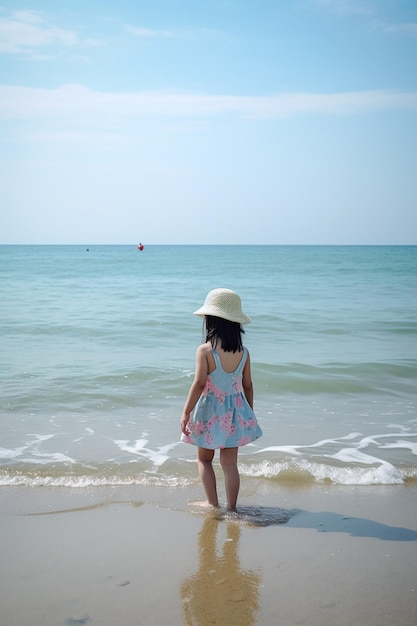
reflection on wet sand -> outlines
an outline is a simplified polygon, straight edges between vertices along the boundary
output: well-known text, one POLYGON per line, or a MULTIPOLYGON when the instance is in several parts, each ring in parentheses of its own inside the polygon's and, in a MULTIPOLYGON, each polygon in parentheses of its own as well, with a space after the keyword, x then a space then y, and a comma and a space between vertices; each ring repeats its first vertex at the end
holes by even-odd
POLYGON ((224 527, 218 519, 209 516, 205 520, 199 535, 199 570, 182 584, 181 594, 184 610, 185 621, 187 625, 193 625, 208 626, 212 624, 232 626, 249 626, 255 624, 255 617, 259 607, 258 599, 260 576, 252 570, 242 570, 240 565, 239 550, 240 527, 236 521, 228 521, 226 535, 221 553, 217 549, 217 534, 220 526, 224 527))

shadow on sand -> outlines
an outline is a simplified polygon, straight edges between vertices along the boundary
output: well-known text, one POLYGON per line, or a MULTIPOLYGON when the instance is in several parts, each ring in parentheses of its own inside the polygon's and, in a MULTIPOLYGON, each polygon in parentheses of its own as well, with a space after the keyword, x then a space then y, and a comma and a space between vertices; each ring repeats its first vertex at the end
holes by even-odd
POLYGON ((234 520, 241 524, 261 527, 284 524, 292 528, 309 528, 321 532, 339 532, 348 534, 355 537, 366 537, 392 541, 417 541, 417 531, 411 529, 391 526, 367 519, 345 516, 331 512, 311 512, 297 509, 289 510, 274 507, 252 506, 245 506, 232 513, 228 512, 217 513, 217 518, 221 520, 230 521, 234 520))

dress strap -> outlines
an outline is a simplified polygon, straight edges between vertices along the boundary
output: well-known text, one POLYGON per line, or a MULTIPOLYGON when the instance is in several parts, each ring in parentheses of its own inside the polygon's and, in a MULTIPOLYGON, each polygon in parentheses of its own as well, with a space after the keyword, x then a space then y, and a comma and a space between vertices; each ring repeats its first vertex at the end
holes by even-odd
POLYGON ((247 359, 247 356, 248 352, 246 347, 244 345, 243 347, 243 352, 241 360, 237 369, 237 370, 240 374, 242 372, 247 359))
POLYGON ((221 366, 221 364, 220 357, 215 347, 212 350, 212 354, 215 362, 216 368, 222 367, 221 366))
MULTIPOLYGON (((247 349, 244 345, 243 348, 243 353, 240 361, 235 371, 236 373, 240 373, 242 372, 247 359, 247 355, 248 353, 247 349)), ((215 363, 217 369, 220 369, 224 371, 221 362, 220 357, 215 347, 214 349, 213 347, 212 352, 215 363)), ((230 372, 225 372, 228 373, 232 373, 230 372)))

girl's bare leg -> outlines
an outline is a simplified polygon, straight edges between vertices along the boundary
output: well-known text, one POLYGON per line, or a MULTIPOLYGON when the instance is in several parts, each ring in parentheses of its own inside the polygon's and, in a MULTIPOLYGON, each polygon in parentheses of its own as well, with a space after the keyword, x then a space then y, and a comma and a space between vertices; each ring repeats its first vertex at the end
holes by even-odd
POLYGON ((218 500, 216 484, 216 478, 212 463, 214 455, 214 450, 210 450, 198 447, 197 458, 199 475, 205 491, 208 503, 209 504, 216 507, 218 506, 218 500))
POLYGON ((220 461, 225 477, 225 484, 228 508, 230 510, 235 510, 240 486, 240 477, 237 465, 238 449, 237 447, 235 448, 225 448, 220 450, 220 461))

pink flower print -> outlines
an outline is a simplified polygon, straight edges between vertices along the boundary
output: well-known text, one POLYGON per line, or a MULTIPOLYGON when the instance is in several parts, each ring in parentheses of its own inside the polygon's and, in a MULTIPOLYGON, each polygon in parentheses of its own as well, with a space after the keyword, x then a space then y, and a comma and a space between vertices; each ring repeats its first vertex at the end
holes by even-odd
POLYGON ((218 416, 214 416, 207 422, 207 426, 210 431, 214 426, 216 422, 219 419, 218 416))
POLYGON ((235 433, 236 431, 236 427, 232 422, 232 412, 230 411, 224 415, 220 418, 220 426, 222 430, 223 431, 227 434, 230 435, 235 433))
POLYGON ((236 408, 242 408, 243 404, 243 400, 241 395, 236 395, 234 398, 234 404, 236 408))
POLYGON ((239 413, 238 416, 238 420, 240 424, 243 428, 246 428, 247 426, 247 424, 243 418, 239 413))
POLYGON ((207 446, 212 446, 213 444, 213 438, 211 434, 209 433, 207 433, 205 438, 207 446))
POLYGON ((221 391, 222 390, 215 385, 214 385, 210 377, 208 375, 207 379, 203 394, 206 395, 211 392, 221 404, 223 404, 225 399, 226 394, 225 393, 221 391))
POLYGON ((198 436, 202 435, 205 431, 205 426, 204 422, 200 422, 202 421, 190 424, 190 431, 194 433, 194 434, 198 436))
POLYGON ((201 395, 203 396, 207 396, 210 390, 211 383, 211 379, 210 376, 208 376, 203 390, 201 395))
POLYGON ((227 433, 231 432, 230 431, 232 417, 232 413, 230 411, 220 417, 220 424, 221 430, 227 433))
POLYGON ((235 393, 238 393, 243 391, 241 378, 239 377, 234 377, 232 381, 232 383, 233 389, 235 393))
POLYGON ((242 446, 247 444, 250 443, 251 440, 250 439, 248 436, 247 436, 240 438, 238 441, 238 446, 242 446))

